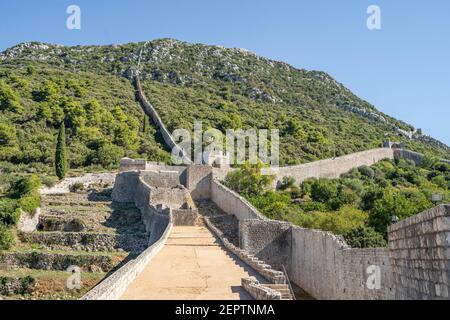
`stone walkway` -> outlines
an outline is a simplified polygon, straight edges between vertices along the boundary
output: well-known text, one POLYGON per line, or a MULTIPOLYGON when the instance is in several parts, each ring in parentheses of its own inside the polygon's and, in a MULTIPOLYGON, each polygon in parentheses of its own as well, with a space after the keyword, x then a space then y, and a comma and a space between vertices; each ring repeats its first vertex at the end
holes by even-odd
POLYGON ((185 299, 197 300, 242 299, 252 299, 241 287, 241 277, 254 276, 260 279, 253 269, 249 267, 231 253, 227 251, 207 228, 203 226, 174 226, 164 247, 153 259, 140 275, 129 286, 121 298, 125 300, 159 300, 168 299, 172 300, 185 299))

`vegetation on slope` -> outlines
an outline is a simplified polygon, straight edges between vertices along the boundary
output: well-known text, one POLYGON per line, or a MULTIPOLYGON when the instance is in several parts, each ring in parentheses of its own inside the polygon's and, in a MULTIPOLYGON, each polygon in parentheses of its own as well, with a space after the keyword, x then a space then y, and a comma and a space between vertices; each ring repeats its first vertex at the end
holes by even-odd
POLYGON ((413 127, 380 112, 367 102, 360 99, 324 72, 297 69, 287 64, 263 58, 244 50, 185 43, 170 39, 150 41, 144 48, 144 43, 133 43, 121 45, 64 47, 39 43, 25 43, 9 49, 0 56, 4 63, 17 63, 32 60, 42 61, 58 69, 84 71, 104 75, 124 76, 130 78, 132 69, 136 68, 141 51, 142 83, 147 96, 161 114, 170 131, 178 127, 192 128, 194 119, 204 120, 204 128, 214 127, 223 131, 228 128, 278 128, 281 133, 281 164, 301 163, 378 147, 388 137, 395 141, 404 140, 408 148, 414 151, 431 154, 444 158, 450 158, 450 149, 438 141, 416 134, 413 139, 398 137, 399 131, 414 132, 413 127))
POLYGON ((256 207, 269 218, 288 221, 304 227, 329 231, 343 236, 352 246, 373 247, 385 245, 387 238, 387 227, 396 219, 402 220, 434 206, 431 200, 432 193, 442 194, 444 203, 450 201, 450 165, 427 157, 421 166, 417 166, 412 162, 404 160, 383 160, 373 165, 356 168, 344 174, 338 179, 307 179, 300 185, 296 185, 292 178, 284 178, 280 190, 269 191, 270 180, 260 175, 258 166, 245 165, 227 175, 225 182, 229 187, 245 196, 256 207))

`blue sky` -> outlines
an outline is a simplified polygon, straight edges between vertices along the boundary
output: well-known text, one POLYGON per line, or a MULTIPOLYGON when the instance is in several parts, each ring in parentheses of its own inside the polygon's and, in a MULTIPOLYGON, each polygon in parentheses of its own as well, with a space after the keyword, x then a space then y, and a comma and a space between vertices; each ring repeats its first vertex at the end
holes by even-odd
POLYGON ((168 0, 162 1, 120 0, 52 0, 29 1, 19 0, 0 0, 0 51, 23 41, 41 41, 66 45, 122 43, 168 37, 195 43, 218 44, 229 47, 246 48, 260 55, 287 62, 297 67, 325 71, 383 112, 407 122, 450 145, 450 7, 450 0, 421 1, 399 0, 348 0, 344 1, 326 0, 267 1, 233 0, 222 1, 204 0, 168 0), (82 30, 67 30, 66 25, 66 7, 72 3, 81 7, 82 30), (367 8, 371 3, 381 7, 382 30, 370 31, 366 28, 367 8))

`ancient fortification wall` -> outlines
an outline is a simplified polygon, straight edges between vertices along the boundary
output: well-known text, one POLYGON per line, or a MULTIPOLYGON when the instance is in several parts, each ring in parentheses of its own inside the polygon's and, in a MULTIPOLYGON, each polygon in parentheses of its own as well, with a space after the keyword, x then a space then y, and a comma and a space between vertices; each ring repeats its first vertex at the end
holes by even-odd
POLYGON ((211 198, 226 213, 235 214, 239 221, 239 239, 241 249, 271 265, 283 264, 287 269, 290 280, 314 297, 320 299, 423 299, 449 298, 450 284, 450 206, 438 206, 392 226, 389 230, 389 248, 351 249, 341 237, 322 231, 301 228, 285 222, 270 220, 264 217, 244 199, 218 182, 213 180, 211 198))
POLYGON ((250 204, 246 199, 239 195, 235 192, 229 189, 214 179, 211 183, 211 200, 221 209, 225 212, 229 214, 234 214, 239 220, 252 219, 265 219, 259 212, 259 211, 250 204))
POLYGON ((280 182, 284 176, 289 176, 295 178, 296 182, 300 183, 306 179, 311 177, 320 178, 337 178, 342 174, 356 167, 364 165, 371 165, 385 158, 394 159, 394 149, 384 148, 380 148, 359 152, 335 158, 322 160, 294 166, 282 167, 279 168, 276 174, 276 182, 280 182))
MULTIPOLYGON (((169 150, 173 150, 177 145, 174 139, 171 134, 165 126, 159 115, 156 110, 147 99, 145 95, 142 90, 139 77, 137 75, 135 78, 135 84, 137 92, 138 99, 145 113, 149 116, 156 127, 160 132, 169 150)), ((182 159, 183 159, 184 163, 191 163, 190 158, 183 153, 182 159)))
POLYGON ((395 299, 434 299, 439 298, 446 299, 450 298, 450 205, 445 206, 439 206, 429 210, 393 225, 389 229, 389 248, 392 271, 393 283, 396 288, 395 299))

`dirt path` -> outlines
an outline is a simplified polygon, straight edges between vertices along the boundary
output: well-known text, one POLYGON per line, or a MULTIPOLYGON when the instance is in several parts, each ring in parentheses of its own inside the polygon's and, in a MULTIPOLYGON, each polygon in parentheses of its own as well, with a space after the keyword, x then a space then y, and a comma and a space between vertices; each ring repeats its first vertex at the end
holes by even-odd
POLYGON ((147 300, 174 299, 196 299, 201 300, 212 299, 252 299, 241 286, 241 277, 252 276, 259 277, 255 272, 235 256, 226 250, 205 226, 174 226, 167 241, 163 248, 138 277, 129 286, 121 298, 125 300, 143 299, 147 300))

